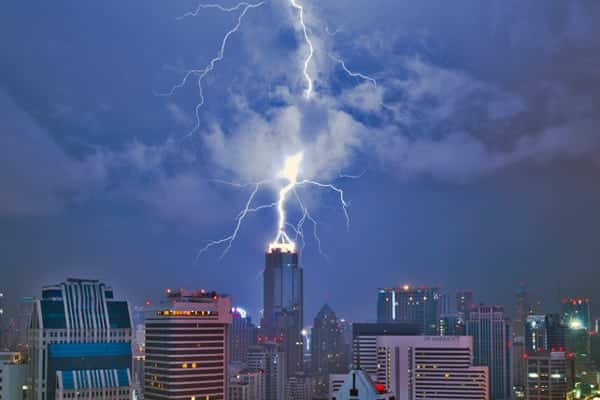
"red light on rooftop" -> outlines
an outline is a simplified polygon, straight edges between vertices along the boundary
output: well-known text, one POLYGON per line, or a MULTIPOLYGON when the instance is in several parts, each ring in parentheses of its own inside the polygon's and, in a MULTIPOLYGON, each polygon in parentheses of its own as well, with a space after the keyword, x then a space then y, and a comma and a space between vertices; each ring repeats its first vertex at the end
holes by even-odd
POLYGON ((385 385, 384 385, 380 383, 376 383, 374 386, 377 393, 385 393, 385 385))
POLYGON ((528 359, 529 357, 530 356, 526 353, 523 353, 522 358, 524 359, 528 359))
POLYGON ((146 303, 145 303, 148 307, 150 304, 150 300, 146 300, 146 303))

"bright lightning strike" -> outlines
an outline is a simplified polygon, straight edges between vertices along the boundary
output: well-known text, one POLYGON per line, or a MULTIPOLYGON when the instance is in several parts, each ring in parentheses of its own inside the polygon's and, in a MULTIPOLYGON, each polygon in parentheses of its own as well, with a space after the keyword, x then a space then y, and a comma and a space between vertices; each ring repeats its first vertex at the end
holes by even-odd
MULTIPOLYGON (((276 239, 269 244, 269 250, 278 249, 292 252, 296 250, 296 245, 289 237, 285 231, 286 227, 291 229, 295 234, 295 240, 299 239, 305 244, 304 224, 309 220, 313 227, 313 235, 318 247, 319 253, 326 257, 323 251, 320 238, 318 234, 318 221, 314 217, 296 189, 301 186, 312 186, 334 192, 337 196, 348 227, 350 223, 348 211, 349 204, 346 200, 342 189, 330 183, 324 183, 307 179, 298 180, 304 153, 300 152, 285 158, 284 164, 276 178, 286 180, 285 185, 278 190, 277 201, 257 205, 253 204, 254 200, 262 187, 268 183, 274 183, 276 180, 265 180, 250 184, 244 184, 219 180, 218 182, 226 184, 236 188, 252 187, 252 190, 246 201, 244 208, 238 213, 235 219, 236 223, 231 234, 221 239, 209 241, 197 254, 197 258, 214 246, 226 246, 220 257, 221 259, 228 253, 237 237, 244 221, 249 214, 258 212, 267 209, 275 209, 278 215, 277 232, 276 239), (285 209, 289 195, 293 195, 301 212, 301 216, 295 224, 288 222, 288 214, 285 209)), ((356 178, 348 175, 343 177, 356 178)))
POLYGON ((307 56, 304 61, 303 72, 307 87, 306 88, 304 94, 307 100, 311 97, 313 90, 313 81, 308 71, 310 63, 314 53, 314 48, 312 43, 309 37, 307 27, 304 20, 304 10, 303 6, 297 3, 296 0, 290 0, 290 4, 296 9, 299 10, 299 22, 301 26, 303 33, 305 41, 309 48, 309 52, 307 56))
POLYGON ((203 87, 203 80, 210 72, 214 70, 216 64, 223 60, 227 43, 231 35, 238 31, 248 10, 260 7, 266 2, 262 1, 258 3, 252 3, 242 2, 232 7, 227 8, 218 4, 200 4, 194 11, 190 11, 177 19, 182 19, 191 16, 195 16, 203 9, 214 8, 226 12, 233 12, 242 9, 241 13, 238 15, 237 22, 225 35, 222 40, 220 48, 216 56, 202 69, 192 69, 187 72, 179 83, 173 86, 169 92, 159 94, 163 96, 172 96, 178 90, 184 87, 187 83, 191 76, 196 76, 200 99, 195 108, 195 125, 188 134, 188 137, 200 128, 200 110, 205 101, 203 87))

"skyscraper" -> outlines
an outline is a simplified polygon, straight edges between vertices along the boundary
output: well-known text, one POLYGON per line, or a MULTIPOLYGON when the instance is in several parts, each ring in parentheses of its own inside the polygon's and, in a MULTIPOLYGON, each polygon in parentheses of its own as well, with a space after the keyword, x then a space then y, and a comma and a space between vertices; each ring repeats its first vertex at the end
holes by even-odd
POLYGON ((227 397, 228 369, 228 336, 231 319, 231 303, 228 297, 202 290, 193 292, 167 290, 167 300, 162 303, 160 309, 148 313, 145 319, 146 339, 144 377, 144 395, 146 400, 184 399, 205 399, 222 400, 227 397))
POLYGON ((244 309, 235 306, 232 310, 232 321, 230 331, 229 343, 230 353, 230 361, 235 361, 246 362, 247 360, 248 347, 256 344, 258 334, 256 326, 254 325, 244 309))
POLYGON ((510 331, 508 322, 504 315, 504 310, 502 306, 490 306, 480 305, 471 311, 469 320, 467 322, 467 335, 473 336, 474 358, 475 365, 487 366, 489 370, 490 392, 490 399, 497 400, 509 399, 511 396, 512 386, 510 369, 511 365, 510 360, 510 331))
POLYGON ((525 377, 526 363, 523 357, 525 351, 525 330, 526 318, 531 312, 529 304, 528 294, 523 285, 517 289, 515 311, 513 316, 512 325, 512 343, 511 360, 513 375, 513 383, 515 390, 515 397, 520 398, 525 397, 525 388, 526 382, 525 377))
POLYGON ((7 350, 7 346, 5 342, 6 340, 6 330, 5 321, 6 315, 5 317, 4 300, 4 294, 0 289, 0 351, 3 351, 7 350))
POLYGON ((332 309, 326 303, 317 314, 314 319, 311 337, 311 360, 312 372, 317 378, 317 391, 319 395, 326 395, 328 391, 329 375, 333 373, 344 373, 348 371, 345 362, 344 343, 340 328, 340 323, 332 309))
POLYGON ((294 244, 284 232, 280 231, 276 240, 270 244, 265 256, 264 285, 264 319, 262 325, 262 336, 268 337, 270 341, 276 337, 281 338, 282 349, 286 356, 287 376, 293 376, 303 370, 303 339, 302 335, 303 323, 303 271, 298 262, 298 254, 294 244))
POLYGON ((65 282, 43 288, 41 299, 34 301, 30 333, 30 376, 31 400, 58 400, 84 397, 89 398, 109 398, 113 400, 128 400, 131 396, 131 372, 132 354, 131 350, 132 326, 128 303, 124 301, 114 300, 113 290, 105 284, 95 280, 69 279, 65 282))
POLYGON ((473 305, 473 295, 472 291, 466 290, 461 291, 456 291, 456 315, 464 320, 468 319, 470 311, 473 305))
POLYGON ((441 292, 439 288, 429 287, 414 288, 408 285, 405 285, 399 288, 383 288, 378 290, 377 309, 377 322, 383 323, 395 321, 412 322, 422 324, 424 334, 429 335, 435 335, 439 333, 439 322, 442 311, 442 307, 448 301, 442 301, 444 296, 441 292))
POLYGON ((249 348, 247 365, 249 369, 262 371, 262 391, 263 395, 262 400, 275 400, 286 399, 286 389, 287 379, 285 361, 285 355, 279 349, 279 345, 275 343, 263 343, 249 348))
POLYGON ((525 352, 529 353, 547 351, 565 351, 565 328, 562 323, 560 315, 556 314, 549 314, 545 315, 529 315, 526 320, 525 327, 525 352))

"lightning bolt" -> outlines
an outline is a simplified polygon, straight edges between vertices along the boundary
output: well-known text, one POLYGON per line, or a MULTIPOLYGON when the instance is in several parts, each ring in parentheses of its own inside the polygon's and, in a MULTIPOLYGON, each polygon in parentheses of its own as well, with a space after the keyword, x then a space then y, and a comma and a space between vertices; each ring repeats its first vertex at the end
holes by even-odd
POLYGON ((314 48, 312 43, 309 37, 307 27, 304 20, 304 10, 303 6, 299 4, 296 0, 290 0, 290 4, 296 9, 299 10, 299 22, 301 26, 303 33, 304 39, 309 48, 309 52, 307 56, 304 60, 303 70, 303 74, 307 85, 304 94, 306 99, 310 99, 313 91, 313 81, 308 71, 309 66, 314 53, 314 48))
MULTIPOLYGON (((274 183, 274 179, 260 181, 253 183, 240 183, 221 180, 214 181, 237 188, 252 188, 243 208, 238 213, 235 218, 235 224, 231 234, 221 239, 209 241, 206 245, 197 252, 196 261, 203 253, 216 246, 226 246, 221 254, 220 260, 228 253, 236 239, 244 221, 250 214, 269 209, 275 209, 278 215, 277 232, 276 239, 270 243, 270 248, 278 248, 295 249, 295 244, 289 238, 285 232, 286 227, 291 229, 295 234, 294 240, 300 239, 305 247, 304 225, 308 220, 313 226, 312 232, 320 254, 326 257, 318 231, 318 221, 314 217, 296 189, 302 186, 311 186, 332 191, 337 195, 341 209, 345 217, 347 227, 351 226, 348 210, 349 204, 345 198, 343 189, 331 183, 324 183, 308 179, 298 180, 303 153, 300 152, 286 158, 284 165, 276 178, 286 180, 285 185, 278 190, 277 201, 255 205, 253 203, 261 188, 268 183, 274 183), (301 212, 301 216, 295 224, 288 221, 285 205, 290 195, 293 195, 301 212)), ((339 177, 355 179, 359 176, 345 175, 339 177)))
POLYGON ((172 87, 170 91, 158 94, 161 96, 172 96, 178 90, 184 87, 187 83, 191 76, 196 76, 199 95, 200 99, 194 110, 195 116, 195 125, 186 136, 190 136, 200 128, 200 110, 205 102, 203 87, 203 80, 210 72, 214 70, 216 64, 223 60, 227 43, 230 37, 240 29, 242 22, 248 11, 248 10, 260 7, 266 2, 262 1, 257 3, 252 3, 242 2, 232 7, 227 8, 217 4, 199 4, 197 8, 177 18, 181 19, 192 16, 196 16, 203 9, 214 8, 224 12, 233 12, 242 9, 241 13, 238 16, 236 24, 226 33, 221 42, 221 45, 217 54, 203 69, 191 69, 185 74, 181 81, 172 87))
POLYGON ((371 82, 376 88, 377 84, 377 81, 373 78, 372 77, 365 74, 359 72, 355 72, 348 68, 346 64, 343 59, 337 57, 331 54, 328 56, 334 61, 339 64, 346 73, 350 76, 354 78, 358 78, 371 82))

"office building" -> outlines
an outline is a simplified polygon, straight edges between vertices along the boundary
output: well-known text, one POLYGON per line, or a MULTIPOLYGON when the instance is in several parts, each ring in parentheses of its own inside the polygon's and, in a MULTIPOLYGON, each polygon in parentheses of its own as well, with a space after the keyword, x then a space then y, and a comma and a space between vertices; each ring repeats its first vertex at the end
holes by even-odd
POLYGON ((229 386, 229 395, 228 400, 262 400, 263 396, 263 370, 243 369, 231 376, 229 386))
POLYGON ((257 341, 258 332, 250 317, 245 310, 239 307, 234 307, 232 310, 232 321, 230 331, 229 347, 230 349, 230 360, 233 362, 239 361, 245 363, 247 360, 248 349, 250 345, 255 345, 257 341))
POLYGON ((525 353, 524 357, 527 363, 526 384, 526 395, 528 400, 564 400, 569 392, 573 389, 573 382, 574 366, 572 354, 563 352, 556 352, 544 351, 540 352, 525 353))
POLYGON ((397 288, 387 288, 379 289, 377 303, 377 322, 381 323, 396 322, 414 322, 422 325, 424 334, 429 335, 435 335, 439 333, 439 322, 441 314, 447 314, 448 297, 441 293, 440 288, 420 287, 418 288, 407 285, 397 288))
POLYGON ((57 400, 77 398, 107 398, 113 400, 129 400, 131 396, 131 372, 132 354, 131 349, 132 325, 128 302, 114 299, 113 290, 105 284, 96 280, 78 279, 68 279, 65 283, 43 287, 41 299, 34 300, 30 329, 29 388, 30 400, 57 400))
POLYGON ((286 394, 287 377, 286 373, 287 369, 285 363, 285 354, 279 350, 280 346, 276 343, 263 343, 255 346, 250 346, 248 354, 248 368, 262 371, 262 386, 263 400, 274 400, 287 399, 286 394))
POLYGON ((499 400, 509 399, 512 395, 510 349, 511 337, 508 322, 504 315, 504 310, 502 306, 492 306, 480 305, 471 311, 470 318, 467 322, 467 334, 473 338, 474 360, 475 365, 488 366, 490 389, 490 399, 499 400))
POLYGON ((188 399, 203 399, 222 400, 226 398, 228 381, 228 337, 231 320, 231 303, 228 297, 204 290, 194 291, 175 291, 167 290, 166 299, 157 310, 147 313, 145 320, 145 337, 144 394, 145 400, 188 399))
POLYGON ((311 359, 312 373, 317 379, 317 394, 325 396, 328 392, 329 375, 333 373, 344 373, 348 371, 345 361, 345 351, 343 338, 340 329, 340 324, 335 313, 328 305, 324 305, 314 318, 313 327, 311 331, 311 359))
POLYGON ((277 340, 281 341, 281 347, 286 356, 286 375, 291 376, 303 372, 303 339, 302 335, 303 325, 303 271, 299 264, 299 260, 295 245, 284 232, 280 231, 275 241, 270 244, 265 256, 264 285, 264 315, 261 328, 263 339, 269 341, 277 340))
POLYGON ((515 398, 525 398, 525 372, 526 364, 523 355, 526 351, 525 344, 525 328, 527 316, 531 314, 528 293, 523 285, 518 288, 516 295, 516 305, 512 322, 512 341, 511 364, 513 375, 513 390, 515 398))
POLYGON ((393 322, 391 323, 355 323, 352 325, 353 335, 353 347, 352 351, 353 359, 353 369, 363 369, 375 381, 377 377, 378 367, 378 355, 377 338, 381 336, 407 336, 422 335, 422 324, 401 322, 393 322))
POLYGON ((487 367, 472 366, 472 338, 465 336, 382 336, 377 338, 379 368, 376 383, 381 384, 398 399, 408 399, 412 400, 423 399, 469 399, 488 400, 488 384, 487 367))
POLYGON ((458 315, 443 315, 440 317, 439 328, 439 336, 462 336, 466 334, 466 325, 464 319, 458 315))
POLYGON ((548 351, 565 351, 565 328, 562 323, 560 315, 556 314, 548 314, 544 315, 530 315, 526 318, 525 327, 525 349, 526 353, 548 351))
POLYGON ((463 291, 456 291, 456 315, 463 320, 467 320, 469 316, 470 311, 473 305, 473 295, 472 291, 465 290, 463 291))
POLYGON ((0 352, 0 400, 28 400, 27 372, 27 366, 24 362, 23 355, 17 352, 0 352))

